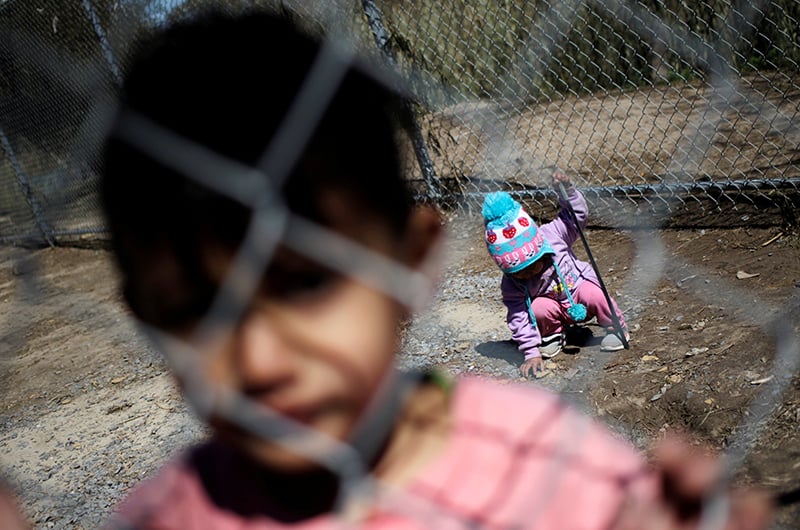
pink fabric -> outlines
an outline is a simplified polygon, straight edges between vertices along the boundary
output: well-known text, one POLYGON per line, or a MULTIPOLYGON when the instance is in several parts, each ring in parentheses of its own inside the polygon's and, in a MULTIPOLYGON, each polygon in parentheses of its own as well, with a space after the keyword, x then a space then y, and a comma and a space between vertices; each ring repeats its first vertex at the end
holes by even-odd
MULTIPOLYGON (((574 295, 576 302, 584 304, 587 308, 587 314, 596 316, 598 324, 607 329, 613 329, 613 323, 611 310, 608 305, 604 294, 600 286, 591 281, 584 281, 578 288, 574 295)), ((610 297, 613 306, 622 328, 627 329, 625 320, 614 299, 610 297)))
MULTIPOLYGON (((555 395, 534 387, 468 378, 461 380, 453 392, 453 430, 446 447, 437 460, 402 490, 382 495, 371 515, 355 526, 374 530, 450 529, 465 528, 568 529, 573 530, 609 528, 626 496, 652 496, 656 484, 637 451, 597 422, 571 409, 555 395)), ((136 489, 119 510, 115 523, 123 522, 140 529, 208 529, 229 530, 290 528, 311 530, 355 527, 329 514, 285 526, 261 516, 248 516, 214 505, 189 460, 179 460, 136 489)), ((225 461, 211 462, 226 479, 221 486, 234 498, 242 496, 269 502, 269 493, 237 475, 238 466, 225 461)))
MULTIPOLYGON (((565 328, 564 323, 571 321, 567 311, 570 305, 567 300, 555 300, 548 297, 541 296, 532 299, 531 305, 539 326, 541 335, 545 337, 563 332, 565 328)), ((599 325, 608 329, 613 329, 613 322, 611 313, 602 290, 597 284, 589 280, 581 283, 573 294, 575 302, 585 305, 589 318, 596 316, 599 325)), ((622 328, 627 328, 625 320, 615 301, 611 300, 622 328)))

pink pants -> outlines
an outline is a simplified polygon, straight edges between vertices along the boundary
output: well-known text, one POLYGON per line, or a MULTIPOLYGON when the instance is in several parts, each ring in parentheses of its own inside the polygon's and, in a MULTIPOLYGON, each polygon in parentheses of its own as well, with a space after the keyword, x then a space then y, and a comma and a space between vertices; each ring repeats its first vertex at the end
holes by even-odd
MULTIPOLYGON (((545 337, 563 332, 565 325, 574 323, 567 313, 569 305, 568 299, 557 301, 547 297, 542 296, 531 299, 531 304, 541 335, 545 337)), ((602 290, 599 286, 589 281, 583 281, 572 296, 576 303, 581 303, 585 305, 587 310, 587 320, 596 317, 599 325, 609 330, 614 330, 611 313, 602 290)), ((625 330, 627 328, 624 318, 613 298, 611 300, 620 323, 625 330)))

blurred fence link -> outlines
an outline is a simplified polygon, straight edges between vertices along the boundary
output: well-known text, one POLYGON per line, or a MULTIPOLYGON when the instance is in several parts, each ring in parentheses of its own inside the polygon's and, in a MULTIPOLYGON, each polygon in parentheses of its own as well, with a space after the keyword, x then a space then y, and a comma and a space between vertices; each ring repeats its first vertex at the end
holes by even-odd
MULTIPOLYGON (((611 226, 745 226, 796 223, 800 188, 798 109, 800 105, 800 1, 676 0, 530 2, 485 0, 296 2, 227 0, 225 9, 290 9, 314 31, 325 27, 326 11, 337 10, 337 24, 346 19, 352 26, 346 29, 364 54, 391 67, 418 97, 405 122, 409 131, 407 169, 420 198, 450 210, 478 206, 484 193, 506 188, 540 216, 555 212, 556 197, 547 180, 555 167, 571 173, 593 207, 593 223, 611 226)), ((0 243, 65 244, 102 241, 107 237, 97 202, 98 142, 137 35, 216 3, 198 0, 7 0, 0 2, 0 220, 0 243)))

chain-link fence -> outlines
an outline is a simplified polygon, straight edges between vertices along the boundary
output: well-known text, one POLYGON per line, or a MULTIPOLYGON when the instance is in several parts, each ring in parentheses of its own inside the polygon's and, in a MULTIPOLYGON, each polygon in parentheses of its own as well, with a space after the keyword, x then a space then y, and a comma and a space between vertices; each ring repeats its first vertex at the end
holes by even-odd
MULTIPOLYGON (((710 222, 708 214, 732 208, 776 211, 793 220, 798 178, 795 165, 798 138, 794 129, 797 102, 792 102, 797 68, 797 5, 766 2, 751 4, 724 2, 572 2, 553 4, 541 2, 503 4, 440 2, 421 14, 385 6, 395 42, 409 64, 467 95, 464 101, 449 103, 441 95, 424 119, 439 183, 448 197, 473 198, 499 186, 512 188, 542 204, 549 196, 538 187, 553 165, 579 175, 589 195, 610 214, 634 200, 639 214, 667 214, 672 222, 693 225, 710 222)), ((738 211, 739 221, 754 222, 749 212, 738 211)))
MULTIPOLYGON (((414 4, 365 0, 358 2, 224 2, 230 10, 253 5, 290 10, 314 32, 331 21, 338 38, 391 68, 368 70, 373 77, 410 87, 418 99, 407 118, 406 169, 420 200, 433 202, 445 210, 471 210, 490 191, 508 189, 536 214, 546 216, 557 204, 548 179, 554 167, 569 172, 590 203, 593 222, 618 227, 673 224, 693 226, 777 224, 796 221, 797 174, 797 70, 800 4, 793 2, 543 2, 445 1, 414 4)), ((97 199, 97 149, 135 38, 174 19, 196 13, 210 1, 8 0, 0 3, 0 241, 33 245, 101 242, 107 238, 97 199)), ((186 176, 252 208, 255 219, 211 303, 199 317, 196 335, 211 342, 232 332, 280 245, 416 309, 417 299, 434 291, 429 278, 286 210, 265 213, 259 197, 245 196, 219 172, 210 177, 203 161, 228 170, 227 160, 134 115, 124 139, 162 161, 171 159, 186 176), (291 238, 260 221, 291 225, 291 238)), ((626 292, 631 320, 661 302, 656 295, 689 287, 701 306, 694 315, 726 310, 758 339, 759 370, 735 398, 750 392, 734 428, 724 440, 730 478, 747 456, 798 373, 797 294, 789 288, 749 289, 690 259, 668 255, 658 234, 633 234, 626 292)), ((371 476, 350 445, 310 433, 233 388, 211 389, 201 377, 194 346, 146 325, 140 331, 163 350, 175 370, 184 374, 185 392, 201 416, 219 414, 257 436, 282 443, 288 434, 308 435, 312 456, 353 487, 342 494, 373 494, 371 476)), ((54 297, 58 282, 44 283, 47 253, 31 253, 0 272, 20 279, 19 297, 2 295, 20 316, 6 335, 9 358, 25 350, 46 350, 28 328, 60 328, 70 318, 80 322, 81 332, 58 340, 75 344, 95 326, 107 333, 123 319, 106 295, 54 297)), ((513 469, 489 493, 484 512, 513 515, 506 525, 428 506, 426 496, 379 491, 392 509, 425 526, 436 516, 454 528, 518 528, 545 513, 546 501, 570 472, 569 452, 584 443, 585 419, 570 417, 553 431, 551 481, 533 506, 520 486, 508 496, 513 469)), ((441 358, 469 349, 472 340, 486 346, 486 334, 456 312, 422 315, 407 331, 405 350, 442 348, 441 358)), ((302 129, 323 111, 315 96, 331 94, 353 57, 332 53, 320 59, 325 76, 312 79, 313 90, 297 97, 314 111, 290 124, 302 129)), ((9 450, 3 466, 16 474, 14 459, 39 451, 41 460, 54 459, 88 440, 59 440, 56 431, 34 444, 2 433, 9 450)), ((404 393, 402 381, 383 381, 377 394, 387 414, 370 414, 362 434, 368 447, 382 441, 404 393)), ((443 292, 487 302, 499 276, 465 266, 446 280, 443 292)), ((79 527, 64 511, 84 509, 70 490, 45 487, 37 523, 50 527, 46 509, 53 505, 58 527, 79 527)), ((603 374, 610 356, 582 355, 558 392, 582 392, 603 374)), ((132 475, 126 484, 116 475, 149 448, 107 470, 87 469, 80 479, 114 486, 114 496, 144 476, 132 475)), ((703 329, 713 316, 689 324, 688 308, 658 316, 664 324, 649 334, 703 329)), ((263 146, 274 165, 286 170, 302 135, 291 130, 274 141, 285 149, 263 146)), ((136 408, 131 420, 149 430, 147 406, 134 399, 102 407, 104 416, 136 408)), ((495 439, 498 454, 528 455, 541 450, 526 435, 516 443, 495 439)), ((739 335, 709 341, 715 363, 746 342, 739 335)), ((710 347, 679 350, 671 344, 659 355, 695 358, 710 347)), ((33 380, 36 366, 23 363, 8 381, 33 380)), ((657 371, 646 369, 660 390, 645 399, 661 400, 668 386, 657 371)), ((81 373, 71 382, 75 397, 94 390, 81 373)), ((130 344, 116 334, 95 349, 115 350, 130 344)), ((486 322, 500 315, 496 307, 485 305, 479 318, 486 322)), ((706 498, 710 519, 726 498, 706 498)), ((453 468, 463 468, 476 483, 486 478, 460 461, 453 468)), ((13 427, 40 430, 39 423, 23 418, 13 427)), ((87 355, 81 347, 72 361, 80 371, 87 355)), ((47 404, 68 407, 71 401, 59 395, 47 404)), ((795 464, 787 480, 778 484, 785 491, 798 472, 795 464)), ((104 372, 112 385, 125 383, 117 373, 104 372)), ((554 399, 549 414, 562 415, 562 403, 554 399)), ((143 348, 135 342, 130 357, 139 361, 143 348)), ((140 385, 144 368, 137 367, 132 385, 140 385)), ((90 283, 78 266, 76 283, 90 283)), ((722 409, 709 408, 699 425, 722 409)), ((91 503, 109 501, 85 491, 91 503)), ((799 407, 785 407, 793 423, 799 407)), ((36 478, 22 477, 25 485, 39 486, 36 478)), ((641 362, 657 360, 649 350, 641 362)))
MULTIPOLYGON (((631 219, 691 226, 795 222, 798 184, 798 76, 800 3, 790 0, 750 3, 723 1, 691 2, 495 2, 472 0, 420 3, 410 10, 406 4, 365 0, 344 8, 364 51, 390 60, 414 88, 420 102, 409 124, 415 163, 409 165, 409 177, 418 181, 421 195, 451 209, 475 204, 487 190, 510 189, 527 201, 536 214, 547 214, 556 203, 544 180, 554 166, 573 173, 596 211, 595 222, 631 219)), ((130 46, 137 34, 201 8, 206 2, 103 1, 88 0, 24 2, 11 0, 0 4, 0 25, 4 36, 0 50, 0 238, 5 241, 64 242, 103 238, 103 222, 97 215, 95 141, 103 127, 98 108, 111 103, 130 46)), ((307 21, 322 20, 321 13, 305 7, 307 21)))

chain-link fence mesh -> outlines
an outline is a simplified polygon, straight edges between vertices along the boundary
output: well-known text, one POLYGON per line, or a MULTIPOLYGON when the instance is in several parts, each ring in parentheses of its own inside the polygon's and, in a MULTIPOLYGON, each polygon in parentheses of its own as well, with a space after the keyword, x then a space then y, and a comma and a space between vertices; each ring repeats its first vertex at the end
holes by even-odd
POLYGON ((632 200, 647 213, 669 212, 679 224, 703 223, 703 215, 742 204, 792 215, 798 181, 794 166, 798 139, 793 126, 797 106, 790 95, 796 82, 797 35, 797 5, 664 2, 471 3, 443 2, 425 7, 423 14, 386 4, 385 17, 403 61, 467 95, 464 101, 449 102, 446 95, 432 95, 434 112, 425 113, 426 132, 439 181, 451 205, 500 186, 515 189, 542 205, 549 196, 541 190, 541 178, 555 165, 579 174, 595 205, 612 212, 632 200), (488 129, 482 119, 487 111, 500 118, 488 129))
MULTIPOLYGON (((420 98, 408 123, 407 170, 419 197, 446 210, 471 209, 489 191, 508 189, 540 216, 553 212, 557 199, 547 180, 555 167, 571 173, 591 204, 593 222, 618 227, 676 224, 701 227, 716 222, 749 226, 794 222, 797 199, 797 46, 799 5, 793 2, 754 3, 572 2, 436 2, 414 5, 364 0, 360 3, 280 3, 314 29, 331 24, 338 36, 351 36, 358 50, 390 65, 420 98)), ((134 38, 178 17, 189 15, 209 2, 27 2, 8 0, 0 4, 0 23, 5 37, 0 46, 0 190, 0 237, 5 242, 52 244, 106 239, 97 203, 97 141, 102 135, 134 38)), ((774 338, 774 378, 748 410, 736 432, 727 440, 731 471, 741 464, 797 370, 796 323, 774 307, 687 264, 679 281, 706 278, 695 290, 774 338)), ((414 275, 281 211, 276 221, 294 223, 298 253, 328 263, 410 305, 425 286, 414 275), (344 249, 362 265, 357 271, 342 255, 344 249)), ((294 428, 232 392, 215 393, 194 377, 193 351, 152 329, 149 336, 169 353, 174 369, 184 372, 187 393, 202 415, 215 406, 237 422, 267 438, 295 433, 294 428)), ((247 298, 279 241, 257 222, 223 292, 247 298)), ((636 239, 632 269, 644 272, 625 286, 630 295, 645 300, 664 272, 663 248, 652 238, 636 239)), ((200 155, 172 135, 134 119, 128 141, 169 158, 181 151, 200 155)), ((399 499, 388 497, 390 505, 419 521, 439 515, 455 527, 483 528, 495 523, 456 516, 425 504, 425 498, 399 499)), ((360 495, 364 469, 349 469, 352 448, 335 444, 332 464, 360 495)), ((209 311, 207 332, 244 308, 220 303, 209 311)), ((578 418, 558 431, 556 447, 571 448, 583 423, 578 418)), ((189 164, 184 171, 202 183, 206 175, 199 164, 189 164)), ((516 523, 539 514, 521 511, 513 514, 516 523)), ((603 368, 600 362, 586 369, 586 381, 603 368)), ((557 479, 566 469, 558 460, 552 470, 557 479)), ((525 445, 508 451, 535 451, 525 445)), ((312 438, 311 445, 331 442, 312 438)))
MULTIPOLYGON (((410 9, 404 4, 365 1, 345 8, 363 51, 389 58, 412 82, 421 101, 410 126, 417 163, 409 166, 409 177, 419 181, 419 194, 451 209, 477 202, 485 191, 505 188, 525 198, 538 215, 552 212, 556 196, 541 182, 554 166, 575 173, 598 215, 593 221, 598 223, 630 218, 626 206, 635 205, 637 218, 690 226, 794 222, 797 199, 797 114, 798 6, 795 2, 706 2, 568 3, 455 1, 421 4, 410 9)), ((55 242, 102 236, 105 227, 96 212, 94 142, 103 124, 86 118, 104 97, 111 101, 132 39, 141 32, 200 8, 203 2, 5 2, 0 8, 3 32, 0 139, 2 143, 0 237, 7 241, 55 242)), ((320 12, 305 8, 307 20, 319 19, 320 12)))

